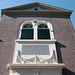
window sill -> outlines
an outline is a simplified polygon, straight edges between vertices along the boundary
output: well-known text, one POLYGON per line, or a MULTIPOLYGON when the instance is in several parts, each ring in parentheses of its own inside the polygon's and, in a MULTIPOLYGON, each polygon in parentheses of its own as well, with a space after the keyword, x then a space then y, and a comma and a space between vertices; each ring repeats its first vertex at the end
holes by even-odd
POLYGON ((16 39, 18 40, 14 40, 19 43, 21 42, 22 44, 22 42, 25 43, 23 42, 28 43, 55 43, 56 41, 56 39, 50 40, 28 40, 16 39))

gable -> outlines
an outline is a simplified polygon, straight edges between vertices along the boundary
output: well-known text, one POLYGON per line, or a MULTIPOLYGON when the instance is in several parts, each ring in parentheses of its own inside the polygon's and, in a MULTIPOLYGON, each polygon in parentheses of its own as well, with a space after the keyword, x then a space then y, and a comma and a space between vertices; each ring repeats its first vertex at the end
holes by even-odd
MULTIPOLYGON (((22 9, 22 10, 31 11, 43 11, 41 10, 45 11, 49 10, 50 11, 54 9, 49 9, 38 6, 34 6, 34 7, 26 9, 22 9)), ((20 10, 21 10, 21 9, 20 8, 20 10)))
POLYGON ((27 13, 32 12, 32 13, 37 12, 42 12, 55 13, 60 12, 61 13, 65 12, 63 13, 68 13, 70 16, 72 12, 73 11, 65 9, 53 6, 41 3, 35 2, 36 3, 32 3, 18 6, 5 9, 2 9, 2 14, 6 12, 8 13, 9 11, 9 13, 14 12, 22 12, 20 13, 24 12, 22 13, 27 12, 26 15, 27 13), (30 12, 28 12, 28 11, 29 11, 30 12), (33 12, 33 11, 34 11, 35 12, 33 12))

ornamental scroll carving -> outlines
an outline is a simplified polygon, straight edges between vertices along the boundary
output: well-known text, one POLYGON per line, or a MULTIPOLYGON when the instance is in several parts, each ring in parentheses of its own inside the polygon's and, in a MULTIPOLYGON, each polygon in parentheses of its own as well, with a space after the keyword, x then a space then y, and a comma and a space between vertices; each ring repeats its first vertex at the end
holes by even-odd
POLYGON ((26 58, 22 57, 21 55, 21 51, 19 50, 17 50, 17 62, 22 63, 22 64, 25 63, 33 64, 37 64, 46 63, 44 64, 51 63, 49 62, 55 63, 55 60, 53 58, 53 53, 54 51, 52 49, 50 56, 45 58, 43 58, 39 55, 34 55, 30 57, 26 58))

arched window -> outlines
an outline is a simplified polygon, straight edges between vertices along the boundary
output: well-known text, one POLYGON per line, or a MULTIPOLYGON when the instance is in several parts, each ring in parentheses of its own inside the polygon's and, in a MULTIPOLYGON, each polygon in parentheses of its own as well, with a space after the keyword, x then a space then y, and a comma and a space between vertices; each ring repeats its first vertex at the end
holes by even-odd
POLYGON ((47 25, 45 24, 40 24, 38 27, 38 39, 50 39, 50 33, 47 25))
POLYGON ((30 24, 25 24, 22 29, 21 35, 21 39, 33 39, 33 26, 30 24))
POLYGON ((19 33, 19 37, 17 38, 25 40, 29 39, 32 40, 53 40, 54 39, 54 35, 52 25, 51 23, 45 21, 35 20, 30 20, 23 22, 20 27, 19 33))

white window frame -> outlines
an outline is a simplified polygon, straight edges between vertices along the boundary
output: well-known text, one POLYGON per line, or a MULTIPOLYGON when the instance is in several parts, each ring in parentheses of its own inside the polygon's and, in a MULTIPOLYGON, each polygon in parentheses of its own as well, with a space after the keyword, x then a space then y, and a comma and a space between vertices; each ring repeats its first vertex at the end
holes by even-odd
MULTIPOLYGON (((34 33, 33 33, 33 39, 30 39, 30 40, 40 40, 38 39, 38 32, 37 29, 40 24, 46 24, 47 25, 50 33, 50 39, 43 39, 43 40, 53 40, 54 39, 54 33, 53 32, 52 24, 50 22, 47 22, 47 21, 40 21, 40 20, 28 20, 22 23, 22 24, 20 25, 20 29, 19 29, 19 36, 18 37, 19 40, 22 40, 22 39, 20 39, 21 38, 22 29, 24 25, 26 25, 26 24, 31 24, 33 26, 33 29, 34 29, 34 33)), ((23 40, 27 40, 27 39, 23 39, 23 40)), ((29 39, 28 40, 29 40, 29 39)), ((42 40, 42 39, 41 40, 42 40)))

